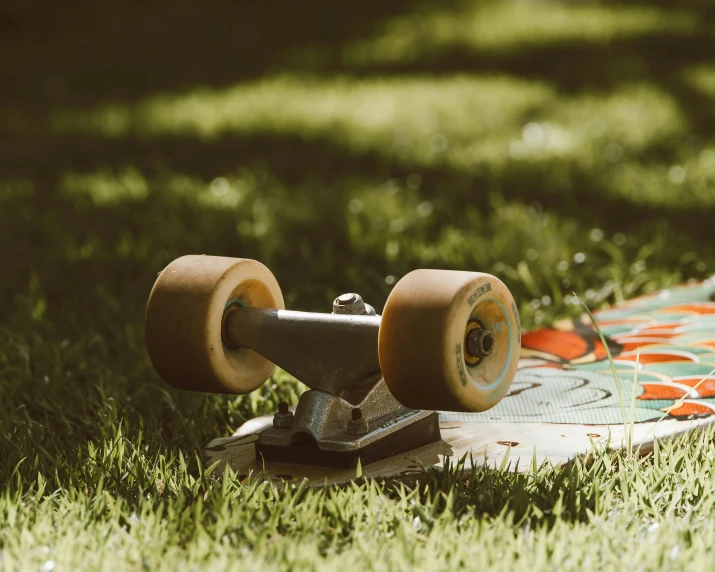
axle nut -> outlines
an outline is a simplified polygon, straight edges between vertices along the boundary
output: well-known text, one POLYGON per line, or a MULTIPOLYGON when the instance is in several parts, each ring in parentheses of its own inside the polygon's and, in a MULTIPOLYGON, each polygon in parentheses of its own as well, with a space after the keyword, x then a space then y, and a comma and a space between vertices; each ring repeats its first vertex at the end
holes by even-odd
POLYGON ((480 328, 476 328, 471 330, 467 336, 466 343, 466 349, 468 354, 476 358, 484 358, 491 354, 494 346, 494 338, 492 332, 488 330, 480 328))

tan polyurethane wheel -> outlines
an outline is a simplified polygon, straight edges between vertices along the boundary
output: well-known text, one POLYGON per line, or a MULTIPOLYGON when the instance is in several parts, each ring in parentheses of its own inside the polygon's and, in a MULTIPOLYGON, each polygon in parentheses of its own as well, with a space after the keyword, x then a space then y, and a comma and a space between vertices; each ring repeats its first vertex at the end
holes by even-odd
POLYGON ((189 255, 175 260, 162 271, 151 292, 148 303, 145 324, 147 349, 153 365, 164 381, 177 388, 210 392, 245 394, 259 388, 274 370, 274 364, 248 348, 229 349, 222 341, 222 320, 225 309, 230 305, 238 304, 251 307, 284 309, 284 300, 276 279, 267 267, 254 260, 211 256, 189 255))
POLYGON ((507 287, 497 277, 480 273, 426 269, 412 271, 398 282, 389 296, 383 312, 379 333, 379 360, 384 379, 396 399, 406 406, 416 409, 456 411, 483 411, 497 404, 509 389, 517 368, 520 350, 520 324, 516 306, 507 287), (472 328, 485 328, 493 333, 492 353, 478 359, 466 352, 466 336, 472 328))

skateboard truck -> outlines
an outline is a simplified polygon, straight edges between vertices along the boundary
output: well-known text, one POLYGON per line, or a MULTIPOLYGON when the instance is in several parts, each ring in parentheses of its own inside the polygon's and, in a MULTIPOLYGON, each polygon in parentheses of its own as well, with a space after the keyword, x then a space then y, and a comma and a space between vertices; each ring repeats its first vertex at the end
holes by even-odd
POLYGON ((378 349, 378 336, 381 319, 356 293, 338 296, 333 304, 333 314, 325 314, 245 307, 235 303, 225 309, 222 324, 223 344, 230 348, 250 348, 277 365, 311 388, 301 396, 293 415, 284 407, 274 416, 274 425, 260 432, 256 446, 256 457, 276 461, 344 467, 356 467, 359 458, 365 464, 428 444, 440 439, 438 416, 435 412, 411 409, 400 404, 391 394, 380 372, 378 349))
POLYGON ((150 296, 146 315, 146 340, 152 364, 164 380, 180 389, 246 394, 260 387, 277 365, 311 388, 301 396, 294 414, 282 403, 271 425, 259 434, 255 450, 260 460, 355 468, 359 460, 363 465, 440 440, 437 410, 458 411, 482 411, 496 404, 509 389, 518 363, 520 334, 518 314, 509 290, 496 278, 487 274, 438 270, 419 270, 409 273, 394 286, 381 317, 354 292, 336 297, 331 314, 285 311, 282 294, 276 280, 267 268, 254 260, 203 256, 185 256, 174 261, 160 274, 150 296))

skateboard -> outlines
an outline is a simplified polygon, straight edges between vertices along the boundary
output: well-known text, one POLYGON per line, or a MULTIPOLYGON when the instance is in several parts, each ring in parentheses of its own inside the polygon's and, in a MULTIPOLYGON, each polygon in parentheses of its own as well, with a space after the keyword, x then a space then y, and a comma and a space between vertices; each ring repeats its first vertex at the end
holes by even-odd
POLYGON ((509 290, 497 277, 480 273, 438 270, 415 270, 394 285, 381 316, 355 292, 336 297, 330 314, 285 311, 281 291, 270 270, 255 260, 190 255, 174 260, 159 276, 149 298, 146 320, 147 349, 155 369, 165 381, 180 389, 246 394, 260 387, 277 365, 310 387, 293 410, 283 402, 276 413, 247 421, 232 436, 214 439, 203 450, 205 466, 229 464, 243 478, 259 478, 283 483, 307 481, 315 485, 346 483, 358 477, 382 479, 419 479, 425 470, 468 458, 467 467, 484 465, 522 470, 545 461, 561 465, 596 448, 632 448, 642 453, 652 450, 654 441, 705 428, 715 422, 715 278, 664 290, 594 313, 597 329, 589 316, 568 320, 522 335, 517 309, 509 290))

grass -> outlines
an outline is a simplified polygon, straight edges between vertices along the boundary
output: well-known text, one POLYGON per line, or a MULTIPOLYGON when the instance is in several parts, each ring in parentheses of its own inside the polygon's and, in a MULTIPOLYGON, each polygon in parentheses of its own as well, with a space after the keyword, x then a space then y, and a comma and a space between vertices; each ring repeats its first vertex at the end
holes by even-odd
POLYGON ((573 291, 592 308, 712 273, 715 263, 711 226, 715 203, 715 69, 712 7, 702 2, 619 3, 439 2, 367 2, 354 9, 319 0, 311 17, 280 1, 268 17, 252 7, 217 4, 210 11, 189 0, 147 5, 139 18, 134 7, 100 3, 82 6, 82 17, 30 2, 11 2, 0 14, 0 245, 0 564, 8 570, 181 568, 331 569, 346 561, 371 569, 529 566, 534 569, 713 567, 713 432, 669 442, 641 460, 602 452, 567 467, 533 467, 524 475, 480 469, 467 479, 458 466, 412 490, 361 482, 344 489, 274 488, 200 470, 196 456, 202 445, 254 416, 273 411, 281 398, 295 403, 302 386, 282 372, 249 397, 183 394, 164 385, 150 368, 143 342, 143 311, 152 282, 167 262, 185 253, 201 253, 258 258, 275 272, 290 308, 326 311, 336 293, 356 290, 379 309, 399 277, 419 266, 494 272, 512 288, 526 329, 583 311, 573 291))
MULTIPOLYGON (((630 419, 630 430, 629 427, 629 418, 626 416, 625 409, 626 402, 624 396, 622 383, 615 364, 607 341, 597 321, 588 307, 578 296, 577 298, 581 303, 599 337, 606 354, 616 388, 621 411, 625 441, 625 448, 627 452, 632 451, 633 423, 635 417, 633 409, 631 410, 630 419)), ((633 390, 631 404, 635 404, 637 381, 637 376, 639 361, 638 358, 635 363, 634 372, 633 390)))
POLYGON ((432 570, 482 566, 504 568, 528 562, 533 569, 630 566, 651 569, 692 566, 709 567, 713 561, 709 546, 715 497, 711 486, 715 461, 711 431, 657 447, 647 459, 599 454, 559 469, 544 464, 520 475, 506 470, 478 469, 467 477, 461 464, 444 474, 430 474, 419 488, 381 486, 373 482, 358 482, 344 489, 312 489, 299 485, 279 490, 267 483, 242 483, 230 471, 217 479, 186 462, 182 456, 164 452, 147 458, 140 436, 130 440, 119 431, 99 448, 89 445, 67 479, 59 475, 24 483, 18 467, 1 502, 7 535, 2 556, 7 567, 46 569, 56 563, 68 568, 192 568, 331 569, 346 560, 370 570, 417 566, 432 570))

